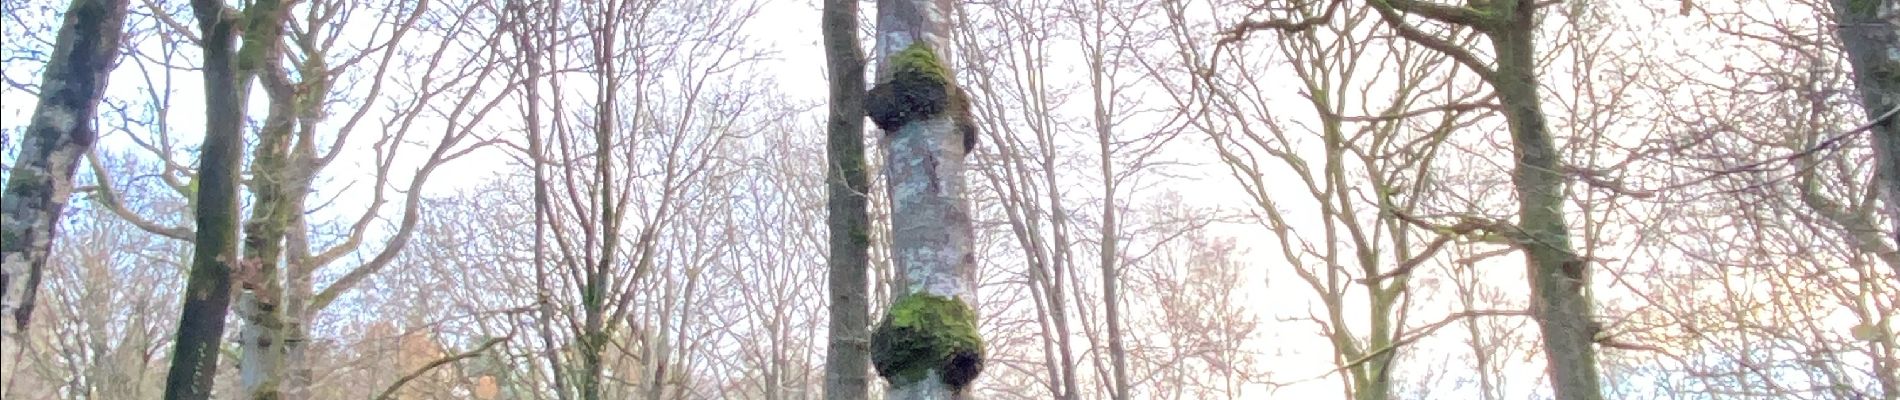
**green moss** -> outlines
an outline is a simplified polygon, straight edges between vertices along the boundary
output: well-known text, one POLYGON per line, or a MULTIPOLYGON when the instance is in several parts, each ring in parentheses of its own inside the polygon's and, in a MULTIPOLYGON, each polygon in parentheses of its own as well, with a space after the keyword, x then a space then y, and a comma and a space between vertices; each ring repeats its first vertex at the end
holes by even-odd
POLYGON ((14 229, 0 229, 0 243, 8 244, 12 244, 11 248, 19 248, 23 249, 28 247, 28 244, 18 242, 22 239, 14 229))
POLYGON ((889 61, 895 75, 910 75, 914 77, 941 85, 949 83, 947 66, 946 68, 928 44, 921 41, 911 43, 909 47, 891 56, 889 61))
POLYGON ((874 331, 871 339, 872 361, 880 376, 896 386, 922 380, 930 370, 936 370, 945 384, 960 390, 976 377, 982 369, 984 354, 984 345, 977 328, 975 312, 959 299, 913 292, 892 305, 874 331))
POLYGON ((910 122, 932 118, 948 112, 955 116, 969 113, 969 100, 962 90, 956 86, 946 68, 928 45, 918 42, 893 55, 887 60, 891 73, 886 80, 874 86, 866 95, 866 111, 878 128, 888 133, 893 132, 910 122))
POLYGON ((1887 0, 1849 0, 1847 4, 1850 12, 1856 14, 1853 16, 1863 16, 1868 17, 1875 16, 1880 5, 1887 0))

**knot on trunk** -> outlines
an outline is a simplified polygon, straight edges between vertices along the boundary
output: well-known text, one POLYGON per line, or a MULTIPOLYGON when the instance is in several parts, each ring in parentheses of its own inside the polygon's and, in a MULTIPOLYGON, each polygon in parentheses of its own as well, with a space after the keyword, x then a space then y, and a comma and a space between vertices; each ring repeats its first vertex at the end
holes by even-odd
POLYGON ((866 94, 865 105, 867 113, 877 127, 888 134, 893 133, 908 123, 948 115, 953 119, 966 151, 972 150, 977 142, 976 126, 971 115, 969 98, 955 82, 930 47, 922 42, 917 42, 890 57, 888 67, 892 72, 887 80, 877 84, 866 94))
POLYGON ((941 381, 954 390, 961 391, 980 374, 984 363, 984 345, 977 328, 974 310, 959 299, 913 292, 892 305, 874 331, 871 339, 872 361, 880 376, 895 385, 910 383, 926 378, 929 371, 936 370, 941 381))

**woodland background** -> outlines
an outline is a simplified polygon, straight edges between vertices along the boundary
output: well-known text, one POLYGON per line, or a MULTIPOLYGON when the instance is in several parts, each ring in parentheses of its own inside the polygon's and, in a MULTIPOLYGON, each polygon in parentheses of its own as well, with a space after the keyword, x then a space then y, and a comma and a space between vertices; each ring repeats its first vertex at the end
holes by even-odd
MULTIPOLYGON (((263 132, 266 114, 290 117, 281 162, 257 158, 265 134, 247 134, 246 175, 288 174, 306 194, 287 216, 282 273, 245 281, 287 295, 292 396, 317 399, 371 398, 406 378, 396 398, 555 399, 574 360, 597 356, 604 398, 820 398, 825 346, 824 76, 816 3, 807 0, 498 2, 305 0, 292 6, 282 55, 260 76, 246 132, 263 132), (598 347, 575 345, 586 331, 604 334, 598 347)), ((979 258, 979 311, 992 362, 975 388, 980 399, 1417 398, 1527 399, 1551 396, 1525 271, 1516 247, 1475 227, 1515 218, 1510 137, 1493 89, 1454 59, 1404 38, 1359 1, 1027 0, 960 2, 955 32, 958 78, 972 93, 982 142, 969 159, 979 258), (1243 22, 1319 18, 1308 30, 1246 30, 1243 22), (1119 351, 1109 347, 1108 321, 1120 324, 1119 351)), ((1900 262, 1891 210, 1879 197, 1862 107, 1826 1, 1568 1, 1542 3, 1534 56, 1549 126, 1558 142, 1572 242, 1588 261, 1603 390, 1608 398, 1893 399, 1900 396, 1900 262)), ((189 265, 203 101, 196 24, 185 1, 140 0, 131 3, 122 52, 96 123, 102 142, 85 158, 30 325, 4 353, 0 395, 10 399, 151 399, 163 388, 189 265)), ((6 0, 2 11, 1 163, 12 166, 64 8, 49 1, 6 0)), ((872 230, 872 308, 893 297, 883 230, 872 230)), ((241 339, 221 347, 218 394, 240 392, 241 339)), ((1481 36, 1450 24, 1419 25, 1449 44, 1488 53, 1481 36)), ((237 339, 249 321, 241 297, 226 328, 237 339)), ((871 195, 872 222, 887 220, 885 198, 871 195)))

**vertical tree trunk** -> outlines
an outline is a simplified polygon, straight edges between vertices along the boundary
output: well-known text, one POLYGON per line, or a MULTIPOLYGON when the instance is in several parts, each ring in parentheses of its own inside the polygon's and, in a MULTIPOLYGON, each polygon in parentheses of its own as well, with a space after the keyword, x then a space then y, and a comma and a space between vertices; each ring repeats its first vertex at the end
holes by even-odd
POLYGON ((32 311, 37 290, 58 224, 73 188, 73 177, 80 158, 91 149, 98 136, 92 124, 107 85, 109 72, 116 63, 128 8, 128 0, 75 0, 70 4, 55 40, 53 53, 45 66, 37 106, 22 139, 20 152, 0 197, 0 313, 13 317, 12 329, 24 333, 32 311))
MULTIPOLYGON (((1900 17, 1900 5, 1890 0, 1831 0, 1831 5, 1835 13, 1836 31, 1841 39, 1854 74, 1854 82, 1860 93, 1863 108, 1870 118, 1879 118, 1900 105, 1900 32, 1894 21, 1900 17)), ((1884 210, 1892 224, 1884 236, 1900 244, 1900 121, 1898 117, 1874 122, 1871 133, 1877 164, 1876 175, 1885 205, 1884 210)))
POLYGON ((301 212, 297 176, 291 168, 292 138, 296 108, 292 86, 282 71, 278 55, 273 51, 263 63, 264 88, 270 107, 259 137, 251 167, 253 203, 250 219, 244 223, 243 257, 248 269, 245 280, 237 283, 245 290, 240 296, 238 313, 244 321, 239 340, 242 350, 239 366, 243 398, 266 400, 282 398, 281 386, 287 353, 284 346, 286 315, 282 307, 284 290, 280 260, 284 250, 284 239, 294 215, 301 212))
POLYGON ((858 35, 859 17, 858 0, 827 0, 824 4, 821 29, 825 47, 830 85, 830 100, 827 130, 827 181, 829 240, 828 274, 830 297, 829 329, 824 388, 825 399, 833 400, 863 400, 869 397, 869 282, 867 273, 869 257, 868 179, 863 137, 864 123, 865 62, 858 35))
POLYGON ((597 87, 593 122, 595 191, 598 210, 599 246, 597 260, 591 260, 591 271, 585 275, 582 291, 583 324, 578 339, 582 372, 579 378, 581 399, 598 400, 602 398, 602 382, 605 378, 603 358, 609 340, 607 327, 608 287, 619 250, 621 213, 618 209, 616 182, 614 178, 615 125, 618 121, 617 100, 620 84, 617 66, 617 48, 620 2, 603 2, 597 15, 588 16, 592 21, 588 31, 593 47, 594 74, 602 80, 597 87))
POLYGON ((1412 42, 1446 54, 1481 75, 1495 89, 1512 136, 1516 161, 1513 168, 1514 185, 1520 206, 1516 238, 1525 254, 1532 295, 1532 312, 1541 328, 1553 393, 1558 400, 1596 400, 1602 398, 1594 339, 1596 328, 1588 295, 1588 263, 1572 248, 1570 231, 1564 219, 1565 179, 1561 174, 1561 161, 1553 138, 1549 132, 1538 94, 1534 41, 1538 3, 1531 0, 1504 0, 1453 7, 1427 1, 1397 0, 1372 0, 1368 2, 1398 34, 1412 42), (1491 40, 1496 67, 1486 65, 1475 54, 1412 26, 1401 13, 1475 29, 1491 40))
POLYGON ((1560 400, 1593 400, 1602 398, 1594 342, 1595 331, 1588 290, 1587 263, 1572 247, 1570 234, 1563 215, 1565 178, 1560 175, 1560 160, 1538 97, 1533 40, 1535 30, 1533 2, 1521 1, 1515 7, 1503 6, 1501 10, 1509 21, 1503 26, 1487 31, 1497 57, 1497 68, 1492 82, 1505 109, 1516 152, 1514 183, 1520 204, 1519 221, 1533 294, 1532 311, 1541 328, 1553 392, 1560 400))
POLYGON ((256 69, 266 55, 274 54, 286 6, 277 1, 261 0, 252 4, 241 19, 239 13, 214 0, 193 0, 192 5, 200 26, 205 61, 204 66, 207 125, 201 154, 196 208, 197 228, 194 253, 164 397, 169 400, 209 398, 214 383, 227 312, 230 304, 233 268, 243 264, 238 258, 238 177, 244 142, 242 138, 244 91, 250 81, 244 72, 256 69), (239 23, 245 24, 245 47, 234 53, 239 23))
POLYGON ((1113 135, 1113 119, 1109 112, 1103 86, 1105 81, 1103 59, 1098 47, 1095 52, 1089 53, 1093 110, 1093 122, 1096 129, 1100 161, 1099 170, 1102 180, 1102 200, 1099 255, 1103 293, 1104 313, 1107 331, 1110 363, 1112 371, 1109 398, 1117 400, 1129 399, 1130 384, 1127 372, 1120 307, 1121 297, 1119 290, 1119 259, 1116 191, 1117 181, 1114 170, 1113 135))
POLYGON ((878 8, 876 57, 881 63, 876 86, 866 95, 865 108, 885 135, 885 174, 892 203, 892 253, 906 293, 893 303, 871 337, 874 367, 891 385, 891 399, 967 399, 969 385, 983 369, 983 348, 974 311, 976 281, 970 208, 966 196, 965 159, 974 139, 966 95, 956 86, 950 58, 953 2, 949 0, 880 0, 878 8))

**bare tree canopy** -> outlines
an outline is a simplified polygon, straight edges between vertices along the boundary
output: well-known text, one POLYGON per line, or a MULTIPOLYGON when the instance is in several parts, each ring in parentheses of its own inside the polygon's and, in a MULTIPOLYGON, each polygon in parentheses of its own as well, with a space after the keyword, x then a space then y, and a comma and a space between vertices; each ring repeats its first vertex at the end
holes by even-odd
POLYGON ((1900 399, 1900 128, 1900 6, 1889 0, 1592 1, 1464 0, 824 0, 30 1, 0 0, 0 264, 0 398, 46 399, 1064 399, 1900 399))

